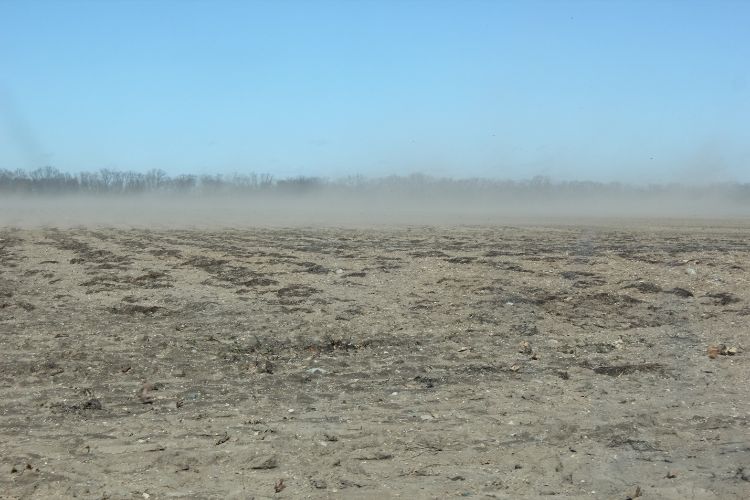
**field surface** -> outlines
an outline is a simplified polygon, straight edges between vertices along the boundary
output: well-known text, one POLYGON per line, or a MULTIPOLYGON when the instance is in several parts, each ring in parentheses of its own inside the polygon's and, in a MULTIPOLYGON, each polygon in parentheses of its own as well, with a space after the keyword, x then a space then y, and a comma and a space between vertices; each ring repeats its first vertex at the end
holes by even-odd
POLYGON ((683 226, 558 226, 359 229, 150 230, 142 229, 0 229, 0 498, 457 498, 492 498, 717 499, 750 498, 750 280, 750 228, 746 226, 683 226), (706 350, 722 343, 713 359, 706 350))

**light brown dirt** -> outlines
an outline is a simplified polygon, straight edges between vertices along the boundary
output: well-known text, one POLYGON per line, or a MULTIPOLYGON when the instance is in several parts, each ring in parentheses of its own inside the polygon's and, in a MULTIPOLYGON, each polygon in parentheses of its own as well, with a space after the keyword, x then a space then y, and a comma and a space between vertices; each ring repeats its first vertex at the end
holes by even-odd
POLYGON ((699 227, 679 225, 359 229, 156 230, 72 229, 0 230, 0 497, 161 498, 533 498, 551 495, 566 498, 625 498, 679 499, 750 497, 750 408, 748 335, 750 328, 750 226, 699 227), (708 346, 720 344, 737 350, 708 358, 708 346))

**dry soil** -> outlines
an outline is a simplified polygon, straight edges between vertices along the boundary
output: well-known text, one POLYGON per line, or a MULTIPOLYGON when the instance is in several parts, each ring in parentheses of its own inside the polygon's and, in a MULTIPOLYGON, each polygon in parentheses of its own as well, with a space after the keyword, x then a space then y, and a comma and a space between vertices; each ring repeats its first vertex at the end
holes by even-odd
POLYGON ((143 229, 0 229, 0 498, 161 498, 532 498, 555 495, 564 498, 725 499, 750 497, 750 352, 750 225, 639 224, 338 229, 153 230, 143 229), (707 349, 723 344, 713 359, 707 349))

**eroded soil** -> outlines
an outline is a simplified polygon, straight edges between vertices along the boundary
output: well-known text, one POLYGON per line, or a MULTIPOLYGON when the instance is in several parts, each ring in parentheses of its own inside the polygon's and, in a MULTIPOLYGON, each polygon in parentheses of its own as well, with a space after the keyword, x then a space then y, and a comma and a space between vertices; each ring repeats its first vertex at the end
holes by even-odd
POLYGON ((642 498, 747 498, 750 493, 750 407, 748 335, 750 320, 750 230, 746 227, 488 227, 345 230, 323 229, 189 231, 79 229, 0 230, 0 496, 108 498, 392 498, 521 498, 554 495, 570 498, 629 498, 640 488, 642 498), (735 355, 706 356, 709 344, 737 348, 735 355))

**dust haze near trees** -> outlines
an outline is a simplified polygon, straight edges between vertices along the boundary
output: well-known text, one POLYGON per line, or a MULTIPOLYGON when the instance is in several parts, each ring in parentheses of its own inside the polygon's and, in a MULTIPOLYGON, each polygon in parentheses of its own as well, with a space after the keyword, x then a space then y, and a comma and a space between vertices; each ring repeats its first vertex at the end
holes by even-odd
POLYGON ((355 176, 332 179, 313 177, 274 178, 271 174, 185 175, 170 176, 162 170, 154 169, 145 173, 104 169, 95 172, 65 173, 49 166, 28 172, 21 170, 0 170, 0 224, 5 226, 66 225, 88 224, 138 226, 153 224, 165 226, 327 225, 452 224, 484 224, 524 218, 543 219, 621 217, 658 217, 688 219, 750 219, 750 184, 733 183, 713 184, 661 184, 639 185, 582 181, 554 181, 542 176, 520 181, 482 178, 463 179, 437 178, 422 174, 370 178, 355 176))

